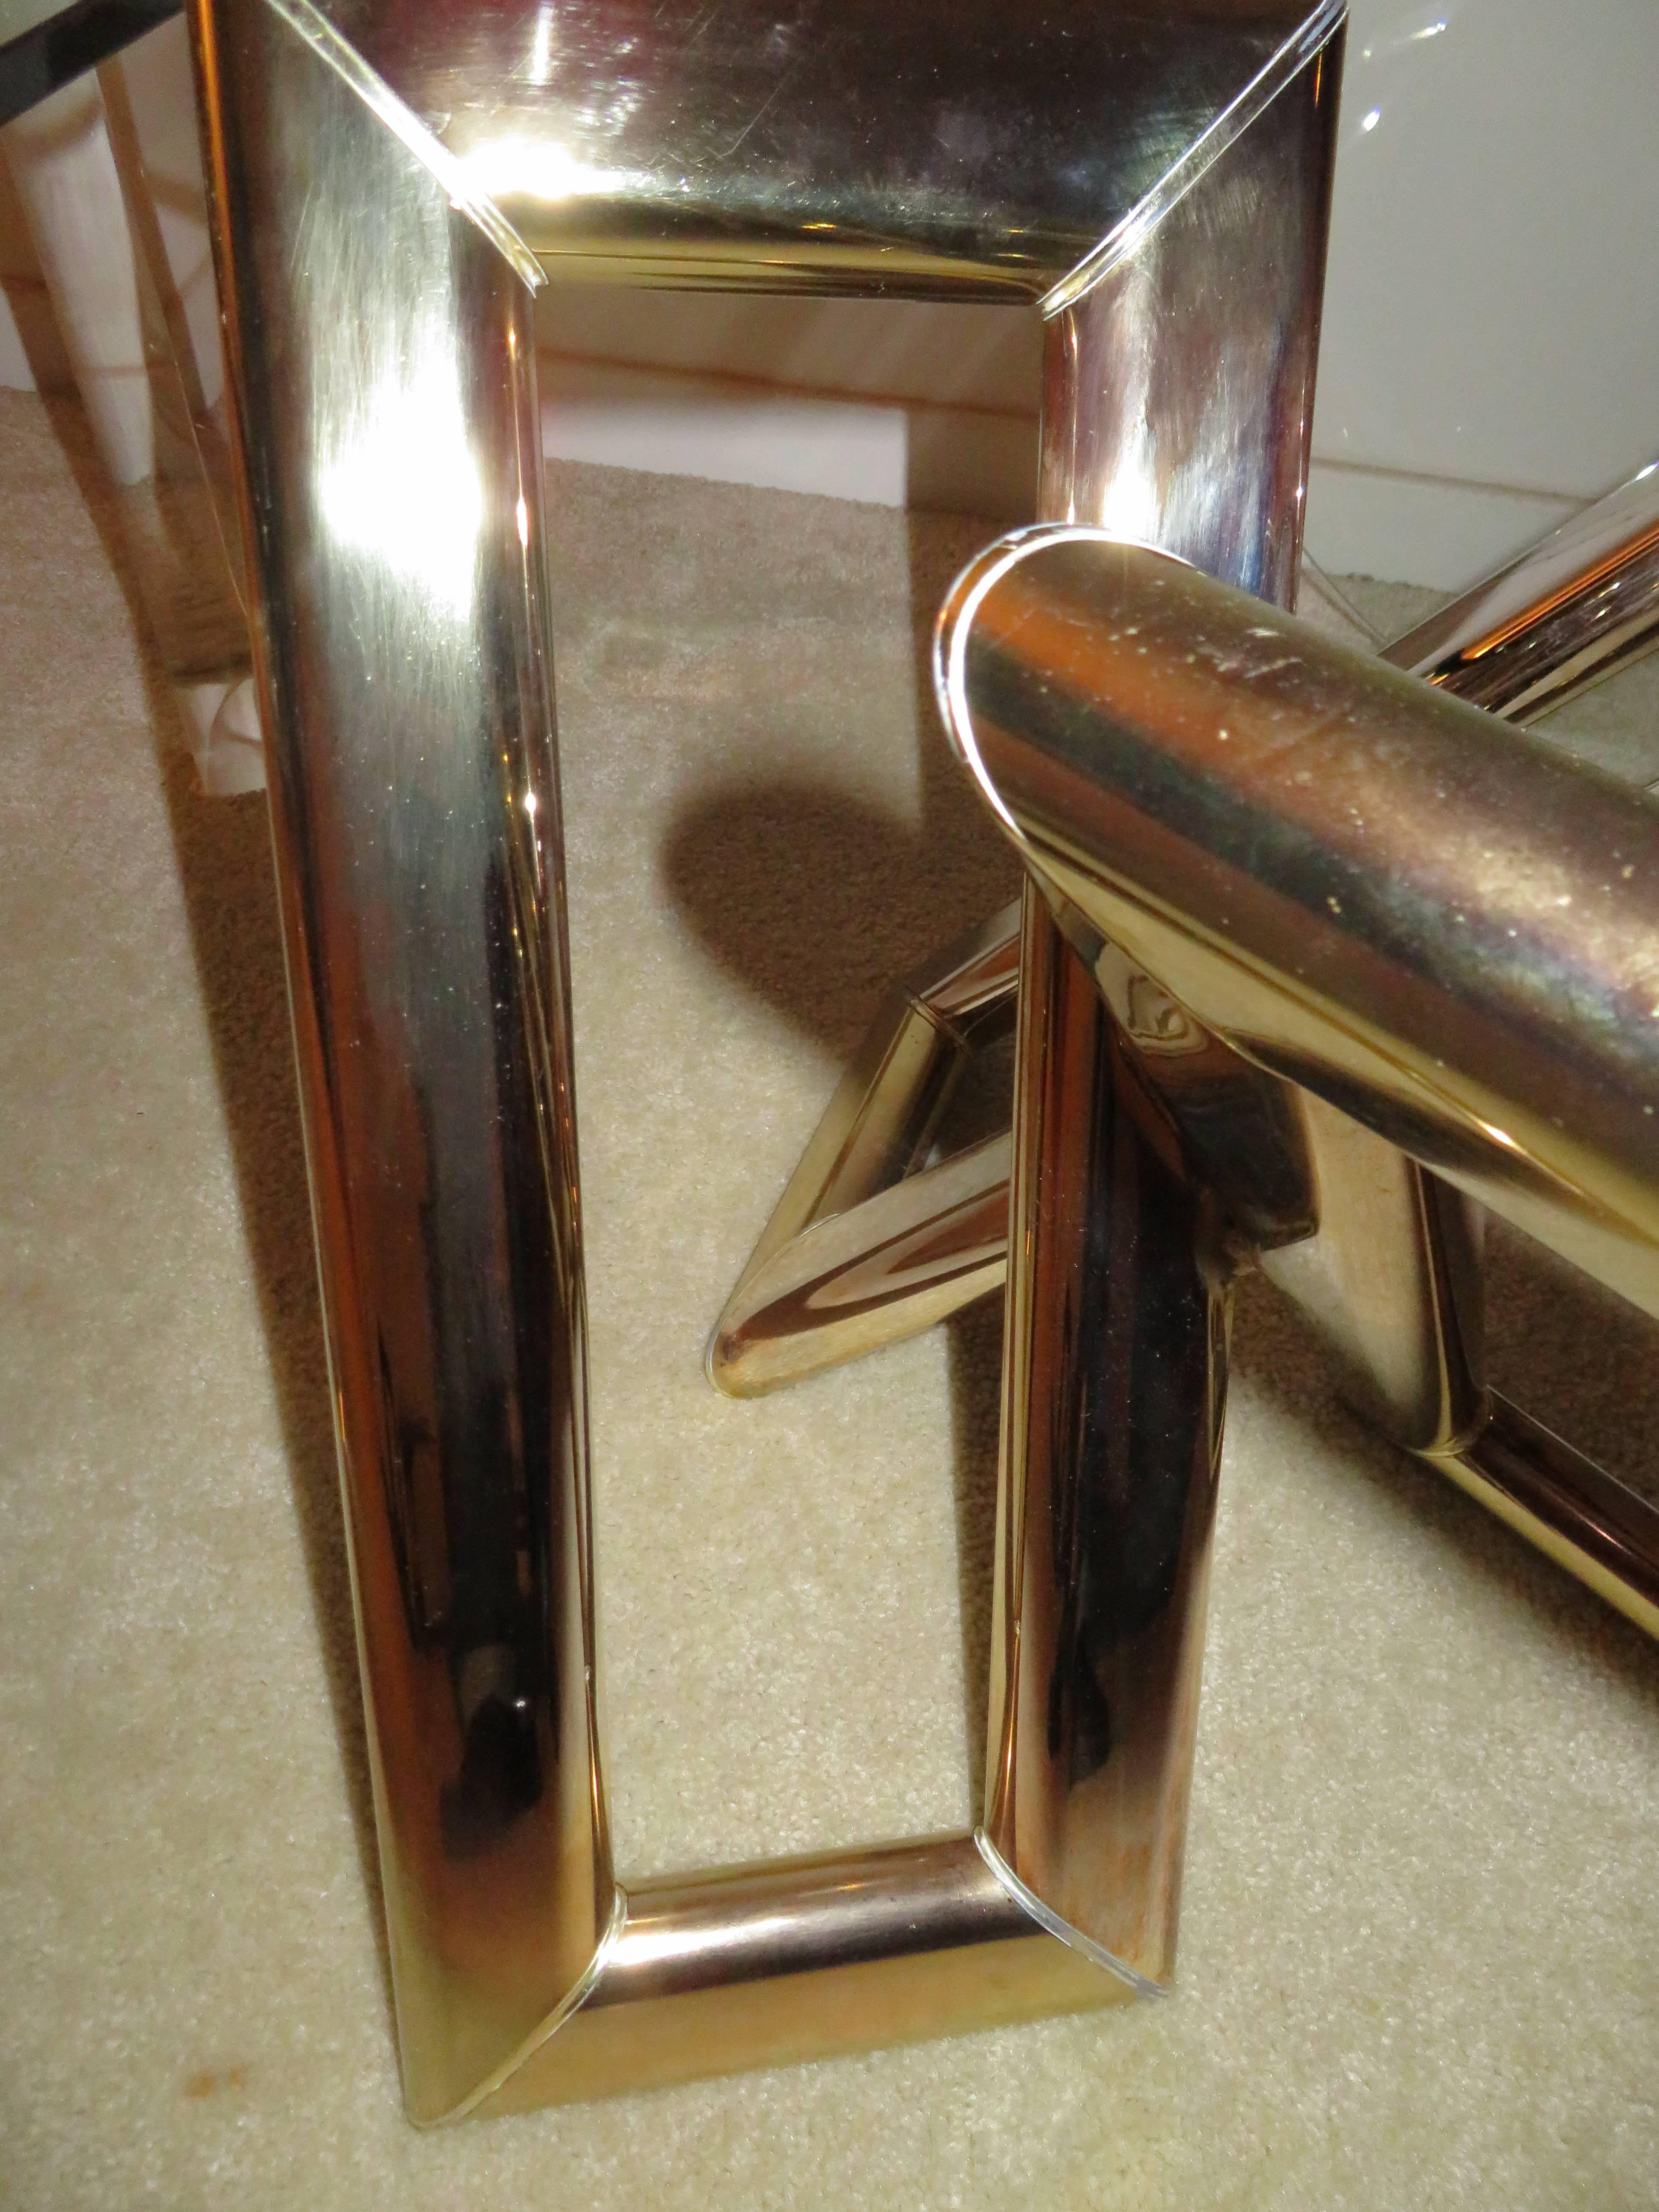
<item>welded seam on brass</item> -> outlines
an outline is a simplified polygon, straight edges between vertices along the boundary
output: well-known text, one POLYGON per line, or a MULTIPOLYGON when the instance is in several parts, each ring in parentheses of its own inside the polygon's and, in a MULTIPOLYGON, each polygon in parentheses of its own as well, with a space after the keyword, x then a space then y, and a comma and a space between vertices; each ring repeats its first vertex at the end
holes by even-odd
POLYGON ((444 2126, 466 2118, 507 2082, 534 2054, 580 2008, 595 1988, 621 1938, 629 1911, 625 1890, 616 1883, 611 1916, 586 1968, 567 1994, 536 2028, 458 2105, 433 2121, 416 2124, 425 2127, 444 2126))
POLYGON ((1326 0, 1270 58, 1257 74, 1088 255, 1038 301, 1038 313, 1046 319, 1076 304, 1120 263, 1137 251, 1147 234, 1170 214, 1310 60, 1324 47, 1346 18, 1348 0, 1326 0))
POLYGON ((459 161, 358 53, 310 0, 266 0, 266 3, 408 149, 437 180, 458 211, 468 217, 501 255, 522 283, 533 293, 546 279, 538 262, 491 200, 471 183, 459 161))
POLYGON ((1164 1987, 1144 1976, 1056 1913, 1022 1881, 1000 1854, 981 1825, 975 1827, 972 1837, 979 1854, 1005 1893, 1048 1935, 1127 1984, 1139 1997, 1158 1999, 1168 1996, 1164 1987))

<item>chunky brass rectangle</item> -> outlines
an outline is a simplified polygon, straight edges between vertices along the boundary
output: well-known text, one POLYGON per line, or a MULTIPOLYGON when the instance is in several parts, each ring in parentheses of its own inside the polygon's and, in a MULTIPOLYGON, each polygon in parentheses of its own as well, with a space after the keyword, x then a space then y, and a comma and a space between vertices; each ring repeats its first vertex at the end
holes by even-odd
MULTIPOLYGON (((1282 592, 1295 564, 1335 117, 1338 8, 1116 8, 847 12, 772 22, 738 8, 702 42, 690 9, 572 0, 541 47, 544 11, 483 5, 464 15, 305 0, 200 0, 194 18, 238 442, 244 536, 406 2094, 427 2123, 1103 2003, 1163 1984, 1173 1961, 1226 1344, 1205 1193, 1148 1107, 1132 1040, 1091 1000, 1054 1065, 1024 1073, 1048 1102, 1024 1170, 1067 1186, 1034 1280, 1115 1284, 1083 1313, 1016 1304, 1000 1522, 992 1802, 975 1834, 642 1884, 615 1878, 599 1742, 580 1210, 531 295, 546 268, 606 266, 628 280, 1042 297, 1051 313, 1042 498, 1051 511, 1127 512, 1243 579, 1282 592), (1107 1382, 1066 1448, 1042 1463, 1012 1439, 1029 1400, 1024 1378, 1054 1395, 1107 1382)), ((1031 945, 1070 990, 1069 951, 1031 945)))

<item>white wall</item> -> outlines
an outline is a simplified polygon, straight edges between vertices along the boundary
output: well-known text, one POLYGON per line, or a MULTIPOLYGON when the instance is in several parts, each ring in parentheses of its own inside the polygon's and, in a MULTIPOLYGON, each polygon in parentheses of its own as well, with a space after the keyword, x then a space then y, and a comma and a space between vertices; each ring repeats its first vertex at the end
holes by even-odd
POLYGON ((1353 0, 1349 36, 1310 508, 1309 535, 1325 566, 1449 584, 1462 580, 1659 454, 1659 289, 1653 253, 1659 227, 1659 8, 1644 0, 1353 0))
MULTIPOLYGON (((1326 568, 1452 586, 1468 580, 1659 453, 1659 297, 1650 243, 1659 233, 1659 143, 1648 124, 1659 94, 1659 10, 1648 0, 1352 0, 1309 520, 1309 547, 1326 568)), ((1018 311, 893 303, 787 301, 553 289, 540 315, 549 447, 572 457, 1019 518, 1034 467, 1036 330, 1018 311)), ((25 322, 37 295, 0 195, 0 285, 25 322)), ((173 24, 136 54, 149 88, 184 83, 181 26, 173 24)), ((0 381, 27 383, 41 345, 21 342, 0 307, 0 381)))

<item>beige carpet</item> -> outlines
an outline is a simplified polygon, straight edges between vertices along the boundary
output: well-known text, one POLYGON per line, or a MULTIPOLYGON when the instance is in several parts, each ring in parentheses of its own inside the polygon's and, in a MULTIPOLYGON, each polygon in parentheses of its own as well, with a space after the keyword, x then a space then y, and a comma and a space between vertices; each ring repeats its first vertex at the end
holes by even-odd
MULTIPOLYGON (((112 561, 112 529, 71 416, 0 393, 0 2198, 23 2208, 304 2208, 901 2206, 1628 2206, 1659 2197, 1659 1652, 1459 1497, 1363 1434, 1334 1401, 1316 1358, 1264 1293, 1240 1313, 1177 1994, 1164 2004, 422 2136, 400 2114, 262 799, 196 799, 112 561)), ((997 1327, 988 1314, 758 1405, 720 1402, 701 1379, 702 1339, 884 981, 1006 893, 1009 870, 945 759, 919 683, 918 635, 974 528, 785 495, 575 470, 553 482, 577 999, 611 1761, 623 1875, 966 1822, 979 1749, 997 1327)), ((1510 1252, 1505 1371, 1640 1479, 1654 1403, 1650 1333, 1510 1252)))

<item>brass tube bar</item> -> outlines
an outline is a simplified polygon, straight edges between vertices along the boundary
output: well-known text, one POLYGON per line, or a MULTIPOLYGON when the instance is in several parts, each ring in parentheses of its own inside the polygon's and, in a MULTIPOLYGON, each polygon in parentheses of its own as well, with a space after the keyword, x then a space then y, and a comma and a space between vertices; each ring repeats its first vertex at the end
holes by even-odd
MULTIPOLYGON (((870 1328, 881 1331, 895 1285, 913 1279, 918 1267, 943 1273, 955 1286, 938 1305, 940 1316, 963 1303, 961 1271, 983 1266, 973 1216, 988 1189, 1002 1193, 1000 1218, 983 1226, 999 1243, 1006 1243, 1006 1138, 995 1164, 975 1156, 950 1164, 943 1183, 921 1166, 954 1088, 986 1030, 1012 1023, 1018 980, 1017 903, 949 946, 927 969, 893 990, 848 1070, 735 1286, 711 1336, 705 1361, 710 1382, 729 1395, 757 1395, 799 1372, 790 1359, 805 1316, 831 1335, 843 1359, 866 1347, 870 1328), (930 1193, 926 1259, 903 1235, 919 1182, 930 1193), (847 1227, 854 1225, 859 1245, 850 1274, 845 1266, 847 1227), (895 1213, 894 1229, 883 1231, 882 1206, 895 1213)), ((999 1282, 1006 1261, 1000 1249, 994 1261, 999 1282)))
POLYGON ((1659 1062, 1659 912, 1650 887, 1659 869, 1659 803, 1287 618, 1273 620, 1172 562, 1133 548, 1053 535, 988 556, 1008 564, 977 603, 970 671, 959 613, 989 570, 978 567, 954 594, 951 708, 959 743, 977 746, 987 796, 1045 826, 1018 832, 1033 866, 1098 928, 1109 911, 1179 1001, 1260 1063, 1282 1070, 1530 1231, 1650 1312, 1659 1311, 1659 1139, 1652 1103, 1659 1062), (1032 655, 1071 652, 1052 712, 1024 727, 1029 681, 1000 646, 1004 623, 1061 579, 1090 593, 1088 623, 1062 598, 1032 655), (1017 685, 1023 716, 1004 714, 983 689, 1017 685), (1132 625, 1133 658, 1091 641, 1132 625), (1063 794, 1086 810, 1063 825, 1054 811, 1063 794), (1157 780, 1136 796, 1122 786, 1139 769, 1157 780))
POLYGON ((528 289, 407 140, 388 129, 315 41, 264 0, 215 0, 195 21, 229 369, 234 398, 271 816, 346 1512, 406 2098, 417 2118, 452 2111, 580 1984, 616 1910, 595 1719, 582 1285, 549 629, 542 573, 543 477, 528 289))
POLYGON ((1457 1449, 1423 1455, 1538 1548, 1553 1558, 1651 1636, 1659 1636, 1659 1515, 1653 1507, 1496 1391, 1488 1393, 1486 1417, 1457 1449))
MULTIPOLYGON (((1535 1234, 1651 1312, 1659 1311, 1659 804, 1462 704, 1154 555, 1091 533, 1036 531, 983 556, 954 590, 941 630, 940 685, 954 736, 993 809, 1076 935, 1113 934, 1204 1024, 1535 1234)), ((1659 1515, 1522 1416, 1475 1393, 1466 1423, 1407 1439, 1651 1631, 1658 1626, 1659 1515)), ((1457 1284, 1443 1272, 1430 1291, 1452 1324, 1439 1330, 1446 1389, 1467 1385, 1457 1284)), ((1425 1179, 1423 1204, 1445 1203, 1425 1179)))
POLYGON ((654 1881, 629 1887, 626 1917, 597 1961, 594 1979, 580 2006, 481 2090, 466 2109, 490 2114, 638 2090, 715 2074, 863 2051, 886 2045, 1133 2001, 1139 1987, 1085 1952, 1045 1934, 970 1837, 945 1838, 654 1881))
MULTIPOLYGON (((1378 1147, 1347 1117, 1310 1097, 1301 1109, 1316 1162, 1322 1232, 1306 1241, 1269 1239, 1260 1255, 1264 1271, 1314 1324, 1352 1403, 1395 1442, 1429 1458, 1650 1633, 1659 1629, 1651 1596, 1659 1576, 1659 1517, 1641 1500, 1538 1425, 1480 1388, 1480 1267, 1460 1200, 1408 1158, 1378 1147), (1480 1470, 1494 1452, 1504 1472, 1498 1483, 1480 1470), (1609 1549, 1603 1531, 1614 1523, 1623 1533, 1609 1549)), ((1392 641, 1380 657, 1503 719, 1531 723, 1637 657, 1659 637, 1659 467, 1650 467, 1429 621, 1392 641)), ((746 1286, 744 1387, 768 1388, 921 1328, 1000 1282, 1006 1193, 997 1182, 1001 1155, 993 1139, 890 1188, 854 1211, 839 1210, 798 1246, 786 1244, 746 1286)), ((1173 1060, 1152 1050, 1186 1019, 1165 1005, 1138 1033, 1167 1094, 1173 1060)), ((1115 1006, 1125 998, 1121 960, 1111 971, 1115 1006)), ((1154 1007, 1164 996, 1143 975, 1138 987, 1154 1007)))
POLYGON ((1538 720, 1659 646, 1659 463, 1654 463, 1389 647, 1383 657, 1462 698, 1524 726, 1538 720))

